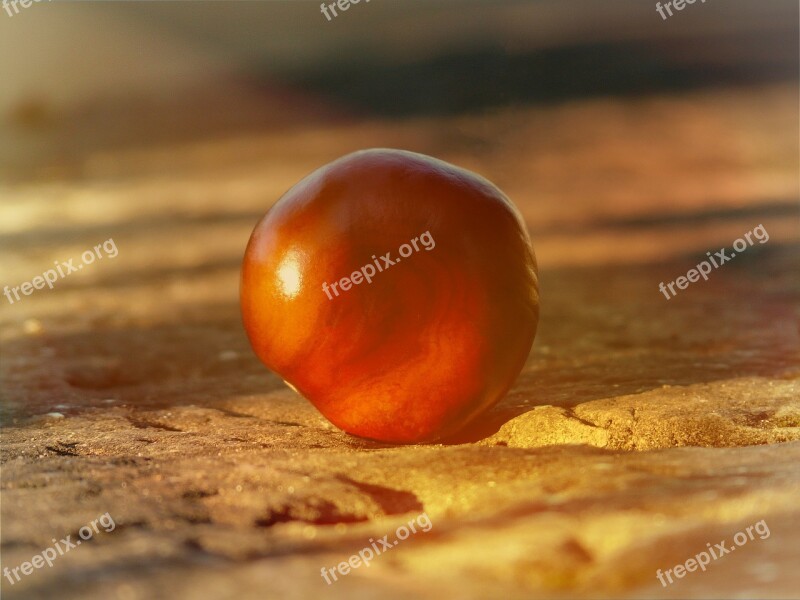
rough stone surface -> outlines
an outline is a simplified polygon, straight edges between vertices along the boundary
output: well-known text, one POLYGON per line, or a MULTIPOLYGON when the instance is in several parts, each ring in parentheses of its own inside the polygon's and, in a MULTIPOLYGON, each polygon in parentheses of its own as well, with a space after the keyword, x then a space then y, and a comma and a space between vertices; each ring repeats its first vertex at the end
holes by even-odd
POLYGON ((800 419, 798 342, 796 93, 779 86, 622 101, 601 100, 499 113, 488 117, 355 123, 274 131, 136 150, 81 146, 8 177, 0 207, 3 284, 16 285, 112 237, 120 252, 10 306, 2 298, 2 563, 13 568, 107 512, 117 524, 13 585, 1 579, 6 598, 303 598, 595 598, 796 597, 799 584, 800 419), (257 362, 249 348, 238 316, 238 265, 250 231, 261 213, 299 177, 339 155, 369 145, 402 147, 432 154, 477 170, 497 182, 519 205, 533 236, 541 267, 542 307, 540 331, 524 372, 507 398, 471 430, 441 445, 394 447, 350 437, 338 431, 257 362), (667 301, 656 286, 684 274, 701 260, 762 223, 771 236, 667 301), (417 533, 330 586, 319 575, 425 511, 433 528, 417 533), (763 520, 771 531, 664 588, 655 573, 670 568, 763 520))

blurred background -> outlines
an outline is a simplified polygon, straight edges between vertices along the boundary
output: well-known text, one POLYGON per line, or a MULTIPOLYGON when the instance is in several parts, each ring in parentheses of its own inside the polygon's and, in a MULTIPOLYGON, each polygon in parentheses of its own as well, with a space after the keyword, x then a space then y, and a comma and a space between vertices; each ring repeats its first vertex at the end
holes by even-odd
MULTIPOLYGON (((260 212, 306 172, 348 151, 367 146, 397 146, 438 156, 477 170, 499 184, 521 207, 535 231, 547 236, 590 220, 598 230, 582 247, 549 247, 551 240, 541 239, 544 261, 599 260, 597 252, 623 262, 638 259, 599 236, 610 219, 659 219, 699 210, 706 215, 724 210, 729 218, 746 216, 756 202, 762 215, 785 216, 797 197, 797 4, 791 0, 730 0, 691 5, 664 21, 649 1, 387 1, 358 3, 328 22, 316 2, 47 2, 0 19, 0 176, 3 181, 122 181, 176 186, 182 177, 195 195, 185 203, 161 186, 154 194, 137 193, 136 216, 162 210, 165 196, 173 213, 260 212), (234 187, 239 200, 221 207, 216 186, 234 187)), ((62 224, 72 219, 111 224, 129 220, 131 207, 111 206, 80 216, 55 199, 6 194, 1 231, 19 234, 43 211, 62 224)), ((659 236, 642 238, 626 233, 645 261, 670 251, 659 236)))

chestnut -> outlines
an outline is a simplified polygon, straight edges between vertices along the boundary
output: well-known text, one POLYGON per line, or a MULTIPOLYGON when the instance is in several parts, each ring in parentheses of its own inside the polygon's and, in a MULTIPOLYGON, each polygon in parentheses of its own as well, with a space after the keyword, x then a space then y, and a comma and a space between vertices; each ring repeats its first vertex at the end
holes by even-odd
POLYGON ((536 259, 523 220, 513 204, 494 184, 472 172, 425 155, 393 149, 371 149, 352 153, 314 171, 281 197, 254 228, 244 256, 241 278, 241 306, 244 325, 252 347, 261 361, 316 406, 329 421, 349 434, 394 443, 424 442, 449 437, 497 402, 510 388, 527 359, 538 324, 538 287, 536 259))

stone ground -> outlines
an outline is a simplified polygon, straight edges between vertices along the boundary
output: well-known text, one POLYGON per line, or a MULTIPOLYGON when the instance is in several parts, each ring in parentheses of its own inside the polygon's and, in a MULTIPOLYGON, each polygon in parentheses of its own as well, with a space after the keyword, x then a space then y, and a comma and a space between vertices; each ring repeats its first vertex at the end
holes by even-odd
POLYGON ((480 117, 367 121, 340 115, 309 125, 287 113, 285 123, 245 134, 195 136, 159 146, 113 144, 74 134, 91 125, 114 128, 116 121, 93 114, 67 120, 24 106, 13 126, 16 163, 2 172, 0 219, 3 284, 16 285, 112 237, 120 253, 9 306, 2 298, 2 566, 13 568, 107 512, 117 525, 12 585, 3 577, 2 594, 9 598, 259 598, 796 598, 800 589, 800 403, 799 399, 797 97, 793 88, 777 85, 753 89, 723 89, 646 98, 588 100, 555 106, 500 111, 480 117), (368 146, 400 147, 435 155, 483 173, 507 191, 525 216, 541 264, 541 326, 528 362, 511 393, 472 430, 444 444, 394 447, 349 437, 334 428, 254 358, 242 329, 237 305, 239 261, 253 224, 281 193, 306 173, 345 152, 368 146), (669 301, 658 291, 658 282, 672 280, 761 223, 771 236, 669 301), (319 574, 424 512, 433 524, 329 586, 319 574), (665 588, 655 573, 673 567, 763 519, 770 531, 665 588))

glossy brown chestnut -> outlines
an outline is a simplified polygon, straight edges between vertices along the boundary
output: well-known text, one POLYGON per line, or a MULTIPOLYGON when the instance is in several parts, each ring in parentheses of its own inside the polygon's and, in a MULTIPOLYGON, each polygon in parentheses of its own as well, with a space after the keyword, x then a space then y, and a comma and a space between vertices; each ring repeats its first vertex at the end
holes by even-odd
POLYGON ((429 441, 451 435, 498 401, 508 391, 527 359, 538 323, 537 266, 526 227, 512 203, 496 186, 476 174, 430 157, 400 150, 374 149, 350 154, 316 170, 289 190, 256 225, 248 244, 242 267, 241 302, 244 324, 252 346, 261 360, 321 411, 335 425, 351 434, 383 441, 405 443, 429 441))

